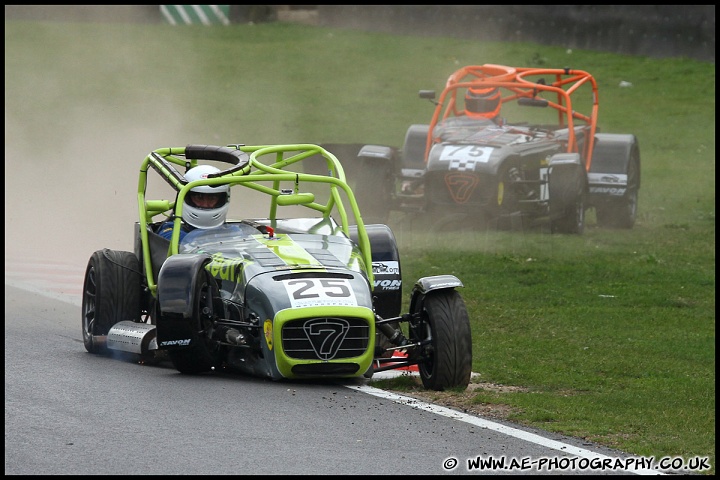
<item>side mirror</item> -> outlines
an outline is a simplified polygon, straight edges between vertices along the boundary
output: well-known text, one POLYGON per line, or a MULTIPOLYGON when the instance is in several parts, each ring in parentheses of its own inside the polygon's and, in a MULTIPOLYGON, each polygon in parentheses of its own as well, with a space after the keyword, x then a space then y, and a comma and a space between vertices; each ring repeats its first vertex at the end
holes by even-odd
POLYGON ((521 106, 542 107, 548 107, 548 101, 544 99, 538 98, 531 98, 523 97, 518 99, 517 103, 521 106))

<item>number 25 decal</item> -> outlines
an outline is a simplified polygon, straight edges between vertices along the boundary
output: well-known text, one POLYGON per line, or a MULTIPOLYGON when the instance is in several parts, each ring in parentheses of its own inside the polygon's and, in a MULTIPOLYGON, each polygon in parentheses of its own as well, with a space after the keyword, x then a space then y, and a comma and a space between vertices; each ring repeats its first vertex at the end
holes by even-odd
POLYGON ((351 296, 347 280, 343 279, 298 279, 285 282, 291 292, 292 297, 297 300, 304 299, 317 298, 324 296, 335 298, 346 297, 351 296))
POLYGON ((348 279, 313 279, 303 278, 283 281, 289 295, 292 307, 299 307, 341 305, 349 305, 353 306, 357 305, 357 300, 348 279))

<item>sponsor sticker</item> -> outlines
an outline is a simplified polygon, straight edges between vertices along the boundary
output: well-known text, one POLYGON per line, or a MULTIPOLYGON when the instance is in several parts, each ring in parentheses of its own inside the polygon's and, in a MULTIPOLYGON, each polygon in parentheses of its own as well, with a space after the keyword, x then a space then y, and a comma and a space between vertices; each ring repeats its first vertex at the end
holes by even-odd
POLYGON ((269 350, 273 349, 272 326, 272 322, 270 319, 266 319, 263 326, 264 336, 269 350))

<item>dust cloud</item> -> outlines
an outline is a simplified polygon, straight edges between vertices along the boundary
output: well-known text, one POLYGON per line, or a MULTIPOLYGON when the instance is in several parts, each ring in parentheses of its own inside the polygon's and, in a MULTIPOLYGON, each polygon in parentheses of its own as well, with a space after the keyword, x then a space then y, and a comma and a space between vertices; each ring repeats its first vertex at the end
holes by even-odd
POLYGON ((44 115, 61 116, 69 127, 61 141, 46 141, 47 133, 35 128, 44 122, 9 114, 6 106, 5 130, 5 256, 16 260, 51 261, 84 265, 95 250, 106 248, 133 251, 133 224, 137 219, 137 183, 140 164, 145 155, 158 146, 153 143, 153 138, 171 138, 171 132, 157 132, 157 125, 137 125, 123 129, 117 127, 122 124, 104 116, 85 112, 74 114, 44 111, 44 115))
MULTIPOLYGON (((84 267, 94 251, 105 248, 134 251, 133 230, 138 217, 137 196, 139 167, 146 155, 156 148, 185 146, 190 143, 225 144, 223 140, 208 134, 187 118, 187 98, 174 98, 175 90, 162 88, 162 80, 144 83, 144 79, 172 75, 176 78, 191 69, 187 62, 165 72, 158 70, 158 57, 137 49, 138 42, 124 41, 139 30, 122 25, 102 30, 64 21, 48 23, 35 33, 8 23, 6 10, 5 80, 5 258, 22 262, 57 262, 84 267)), ((196 85, 199 90, 208 86, 196 85)))
MULTIPOLYGON (((191 143, 224 145, 238 141, 219 134, 207 125, 199 124, 188 111, 201 102, 203 91, 217 86, 199 83, 191 72, 202 71, 205 65, 192 66, 192 51, 178 58, 164 58, 164 47, 148 37, 145 44, 134 37, 144 35, 137 25, 120 23, 100 29, 64 16, 55 22, 49 22, 60 6, 42 16, 42 28, 28 28, 8 19, 8 9, 6 5, 5 89, 5 257, 15 261, 32 263, 57 262, 84 267, 94 251, 105 248, 134 251, 134 224, 138 219, 137 196, 139 167, 146 155, 158 148, 184 146, 191 143), (166 88, 169 79, 174 82, 171 88, 166 88)), ((267 215, 266 207, 258 208, 255 201, 233 194, 230 218, 253 218, 267 215)), ((243 125, 233 124, 232 131, 243 131, 243 125)), ((79 9, 85 22, 89 10, 79 9)), ((137 6, 144 12, 147 6, 137 6)))

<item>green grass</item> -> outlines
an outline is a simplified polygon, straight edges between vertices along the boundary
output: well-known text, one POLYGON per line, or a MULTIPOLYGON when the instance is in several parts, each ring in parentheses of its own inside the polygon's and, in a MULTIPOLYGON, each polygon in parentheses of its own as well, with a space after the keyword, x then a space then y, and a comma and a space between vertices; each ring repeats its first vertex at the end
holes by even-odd
POLYGON ((715 354, 714 275, 713 249, 704 238, 713 237, 710 226, 696 230, 670 229, 662 242, 641 228, 627 232, 609 232, 592 228, 582 237, 500 233, 453 235, 452 242, 462 253, 441 250, 415 236, 413 245, 402 248, 403 276, 410 279, 436 271, 457 274, 466 285, 462 291, 471 316, 474 358, 472 371, 480 373, 480 382, 526 387, 526 392, 477 394, 473 402, 506 404, 515 407, 510 419, 525 424, 585 438, 640 455, 714 455, 715 402, 714 371, 715 354))
MULTIPOLYGON (((516 232, 424 233, 397 228, 407 290, 418 276, 449 272, 462 279, 473 330, 473 369, 484 382, 524 387, 508 394, 481 390, 470 401, 512 406, 512 421, 584 438, 641 456, 708 456, 715 467, 715 64, 683 59, 654 59, 536 45, 390 35, 285 24, 241 25, 225 28, 5 22, 5 151, 33 151, 39 142, 56 147, 58 156, 78 154, 76 136, 90 132, 107 162, 119 156, 132 166, 154 148, 199 143, 374 143, 400 146, 408 125, 429 121, 432 105, 416 97, 418 89, 441 89, 448 75, 462 65, 487 63, 576 68, 591 72, 600 84, 600 130, 611 133, 635 133, 641 146, 642 178, 637 226, 629 232, 595 229, 591 214, 583 237, 516 232), (632 82, 632 88, 619 88, 620 81, 632 82)), ((26 162, 43 162, 43 157, 29 154, 26 162)), ((129 218, 136 214, 128 202, 129 218)))

